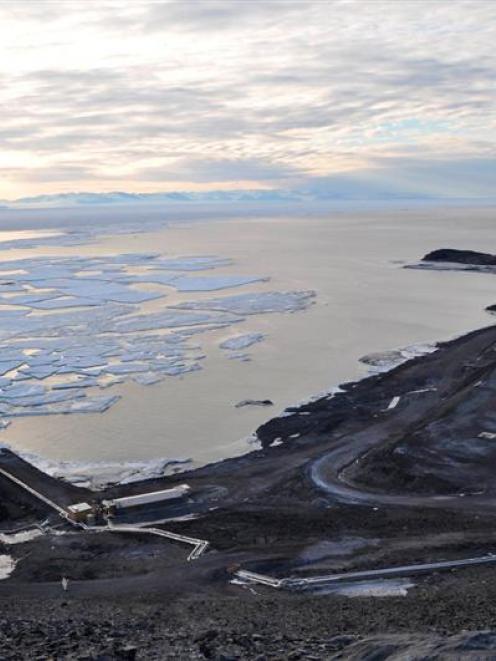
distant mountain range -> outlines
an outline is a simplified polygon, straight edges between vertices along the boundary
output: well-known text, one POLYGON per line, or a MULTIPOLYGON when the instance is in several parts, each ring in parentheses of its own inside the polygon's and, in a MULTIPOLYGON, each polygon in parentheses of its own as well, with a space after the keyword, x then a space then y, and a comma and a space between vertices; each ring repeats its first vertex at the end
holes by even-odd
POLYGON ((298 199, 294 194, 282 191, 253 191, 242 190, 238 191, 187 192, 149 193, 130 193, 118 191, 101 193, 83 192, 74 192, 18 198, 13 201, 0 200, 0 206, 8 207, 35 206, 78 206, 147 203, 149 204, 171 202, 205 202, 286 201, 298 199))
POLYGON ((41 207, 64 207, 100 205, 111 205, 179 203, 195 203, 222 202, 231 203, 254 202, 272 203, 341 200, 358 200, 427 199, 431 196, 408 193, 393 193, 371 188, 364 190, 350 190, 345 185, 344 190, 297 190, 293 191, 277 190, 242 190, 199 192, 180 192, 132 193, 118 191, 101 193, 83 192, 74 192, 26 197, 19 198, 12 201, 0 200, 0 208, 41 207))

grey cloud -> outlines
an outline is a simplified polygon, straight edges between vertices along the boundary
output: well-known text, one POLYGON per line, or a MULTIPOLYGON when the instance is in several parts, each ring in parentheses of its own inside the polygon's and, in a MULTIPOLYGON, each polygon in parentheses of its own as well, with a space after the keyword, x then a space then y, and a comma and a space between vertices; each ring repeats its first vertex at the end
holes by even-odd
MULTIPOLYGON (((224 181, 234 182, 239 181, 254 181, 266 180, 279 184, 301 178, 303 173, 294 168, 261 159, 189 159, 184 157, 168 165, 144 168, 137 171, 133 178, 136 181, 156 182, 189 181, 196 183, 204 183, 224 181)), ((27 180, 41 183, 50 182, 90 181, 112 179, 112 174, 105 175, 90 166, 77 165, 68 163, 50 165, 46 167, 0 169, 1 174, 15 180, 27 180)))
POLYGON ((100 174, 95 173, 93 169, 85 166, 68 164, 62 165, 54 165, 52 164, 46 167, 28 168, 6 168, 0 169, 0 174, 12 180, 26 181, 42 183, 53 182, 57 183, 84 180, 91 181, 102 178, 100 174))
POLYGON ((23 20, 43 21, 47 20, 52 21, 63 17, 64 13, 63 6, 57 3, 52 2, 49 0, 38 0, 34 2, 20 2, 17 0, 3 0, 0 6, 0 14, 5 18, 13 18, 23 20))
POLYGON ((391 178, 394 171, 395 174, 394 180, 400 184, 407 185, 414 190, 423 189, 433 195, 457 197, 469 196, 494 196, 495 192, 494 185, 496 178, 496 157, 480 158, 473 158, 469 156, 462 159, 458 158, 448 159, 439 158, 427 159, 421 157, 409 159, 402 158, 392 159, 377 159, 377 164, 381 166, 378 172, 384 180, 391 178))
POLYGON ((327 177, 316 177, 303 179, 297 187, 300 191, 316 199, 365 199, 369 198, 382 199, 397 197, 419 196, 428 197, 494 197, 494 182, 496 178, 496 158, 473 159, 469 157, 461 159, 431 159, 419 157, 415 158, 402 157, 374 159, 371 166, 346 175, 331 175, 327 177))
POLYGON ((206 29, 223 30, 234 27, 239 28, 260 21, 280 21, 282 15, 306 12, 315 3, 310 0, 303 2, 292 0, 203 0, 196 2, 185 2, 181 0, 175 0, 168 2, 157 2, 152 4, 144 18, 143 24, 145 29, 153 31, 167 29, 206 29))
POLYGON ((189 181, 197 183, 203 183, 225 181, 280 181, 292 178, 301 177, 302 173, 295 168, 260 159, 251 158, 225 158, 223 159, 183 159, 166 167, 161 167, 146 168, 138 171, 136 178, 143 181, 189 181))
MULTIPOLYGON (((461 140, 468 159, 485 152, 495 141, 494 67, 496 63, 490 31, 491 17, 496 16, 493 3, 437 0, 435 13, 431 1, 361 3, 336 0, 328 2, 273 0, 180 1, 123 3, 116 12, 114 3, 78 10, 76 5, 54 2, 59 11, 85 24, 94 26, 96 40, 116 40, 112 57, 100 59, 94 68, 78 69, 62 60, 50 66, 13 73, 6 66, 0 76, 0 137, 2 148, 29 155, 35 153, 52 164, 63 158, 90 160, 100 172, 111 172, 117 163, 143 179, 199 182, 258 178, 272 182, 301 174, 300 170, 313 171, 314 162, 357 156, 359 162, 371 162, 377 150, 420 150, 439 136, 461 140), (387 128, 413 119, 426 128, 424 136, 404 128, 393 137, 387 128), (145 159, 175 161, 179 169, 149 168, 145 159), (129 37, 143 39, 134 51, 129 51, 129 37), (102 32, 112 22, 123 32, 102 32), (175 49, 172 54, 166 48, 170 34, 175 49), (194 48, 206 34, 207 40, 198 51, 194 48), (196 54, 188 68, 188 53, 196 54)), ((447 158, 448 147, 438 142, 429 157, 447 158)), ((68 179, 79 176, 76 170, 67 170, 68 179)), ((93 171, 80 170, 92 181, 93 171)))

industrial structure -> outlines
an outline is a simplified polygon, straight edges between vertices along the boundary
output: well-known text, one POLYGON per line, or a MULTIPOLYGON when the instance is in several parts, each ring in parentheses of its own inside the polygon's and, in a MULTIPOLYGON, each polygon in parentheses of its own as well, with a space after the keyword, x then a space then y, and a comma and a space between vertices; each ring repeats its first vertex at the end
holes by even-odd
POLYGON ((173 502, 184 498, 191 490, 190 486, 186 484, 182 484, 169 489, 139 494, 108 500, 102 500, 102 506, 104 515, 108 516, 112 516, 116 514, 120 511, 150 505, 154 505, 165 502, 173 502))
POLYGON ((69 518, 73 521, 79 523, 85 523, 90 524, 95 522, 95 507, 85 502, 82 502, 71 505, 67 507, 67 513, 69 518))
POLYGON ((107 499, 90 504, 86 502, 76 503, 67 507, 67 514, 68 518, 77 523, 83 523, 89 525, 94 525, 97 521, 108 519, 131 510, 136 512, 146 508, 155 508, 162 504, 171 504, 176 503, 187 496, 191 491, 190 485, 185 484, 181 484, 169 489, 168 489, 112 499, 107 499))

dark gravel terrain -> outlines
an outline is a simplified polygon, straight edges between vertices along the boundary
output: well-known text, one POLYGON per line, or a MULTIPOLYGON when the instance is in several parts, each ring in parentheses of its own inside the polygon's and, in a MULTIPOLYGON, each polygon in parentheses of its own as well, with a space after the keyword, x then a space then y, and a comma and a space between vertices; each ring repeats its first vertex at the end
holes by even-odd
POLYGON ((493 576, 494 570, 463 573, 454 581, 452 577, 431 578, 406 597, 374 599, 330 596, 271 595, 257 589, 257 595, 245 590, 241 596, 235 593, 211 596, 200 595, 187 599, 172 597, 168 599, 145 595, 135 596, 131 601, 122 599, 76 599, 70 592, 65 596, 42 601, 42 609, 31 600, 16 600, 0 616, 1 654, 3 659, 77 659, 91 661, 107 659, 182 659, 213 659, 220 661, 231 659, 362 659, 367 658, 408 659, 439 658, 440 652, 453 654, 456 659, 472 653, 476 659, 494 658, 496 651, 496 632, 488 633, 496 615, 496 588, 493 576))

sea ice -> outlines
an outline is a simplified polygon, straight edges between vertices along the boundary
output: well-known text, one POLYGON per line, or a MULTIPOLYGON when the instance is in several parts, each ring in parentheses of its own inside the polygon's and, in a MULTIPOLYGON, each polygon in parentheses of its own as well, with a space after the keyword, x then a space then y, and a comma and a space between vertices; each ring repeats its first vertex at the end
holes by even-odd
POLYGON ((77 401, 71 403, 68 410, 59 411, 65 413, 72 413, 76 412, 81 413, 92 413, 97 412, 99 413, 104 412, 122 398, 118 395, 112 396, 97 396, 77 401))
POLYGON ((19 360, 3 361, 0 362, 0 375, 2 376, 24 364, 25 360, 21 359, 17 359, 19 360))
POLYGON ((59 293, 38 292, 40 293, 26 293, 10 297, 3 296, 0 300, 0 305, 16 305, 34 307, 34 304, 39 303, 47 302, 59 296, 59 293))
POLYGON ((10 400, 20 398, 43 395, 46 390, 43 385, 19 384, 14 383, 8 387, 0 389, 0 399, 3 400, 5 399, 10 400))
POLYGON ((96 306, 101 305, 101 302, 95 299, 75 297, 67 297, 52 298, 29 303, 29 307, 41 310, 51 310, 67 308, 81 307, 96 306))
POLYGON ((85 396, 84 392, 76 390, 67 391, 61 390, 54 390, 52 391, 43 389, 43 392, 36 394, 32 394, 10 400, 8 406, 4 407, 2 396, 0 394, 0 410, 5 411, 9 416, 13 411, 13 407, 24 407, 22 408, 40 407, 52 404, 74 400, 85 396))
POLYGON ((198 371, 202 369, 201 365, 195 363, 188 365, 173 365, 169 367, 165 367, 160 370, 161 372, 170 376, 176 376, 184 374, 189 372, 198 371))
POLYGON ((245 353, 239 353, 235 352, 237 353, 231 353, 228 355, 228 359, 231 360, 237 360, 241 362, 251 362, 251 357, 249 354, 245 353))
POLYGON ((11 281, 7 280, 2 280, 0 283, 0 293, 7 292, 21 292, 25 291, 24 286, 16 282, 11 281))
POLYGON ((291 292, 266 292, 241 294, 220 298, 187 302, 173 306, 178 309, 223 311, 241 315, 246 315, 276 312, 293 312, 305 309, 311 304, 316 293, 312 291, 295 291, 291 292))
POLYGON ((233 350, 239 350, 244 349, 256 343, 260 342, 265 338, 264 334, 260 333, 246 333, 248 334, 234 336, 222 341, 219 345, 220 349, 233 350))
POLYGON ((114 320, 104 325, 102 330, 111 332, 124 333, 176 327, 200 325, 212 322, 222 322, 226 321, 230 323, 240 321, 239 317, 228 315, 218 315, 207 312, 186 312, 182 310, 173 309, 169 309, 164 312, 137 315, 118 320, 114 320))
MULTIPOLYGON (((153 312, 143 312, 141 303, 164 298, 163 284, 184 292, 220 290, 268 280, 259 276, 221 275, 202 275, 197 272, 231 265, 230 259, 205 255, 166 258, 152 252, 93 256, 43 256, 15 259, 2 263, 0 270, 0 414, 5 416, 4 427, 10 417, 104 411, 116 401, 117 397, 92 397, 87 389, 111 387, 127 378, 146 385, 159 382, 167 376, 175 376, 202 369, 199 361, 205 357, 200 346, 187 343, 188 336, 226 328, 244 321, 244 314, 293 311, 307 308, 314 292, 264 292, 204 300, 188 301, 178 305, 155 307, 153 312), (146 291, 138 288, 140 284, 149 286, 146 291)), ((46 245, 72 245, 89 240, 98 234, 98 229, 90 228, 56 236, 10 242, 11 246, 46 245)), ((230 351, 229 359, 249 360, 249 356, 239 351, 263 339, 262 333, 248 333, 227 338, 220 346, 230 351)), ((130 231, 129 225, 122 232, 130 231)))
POLYGON ((148 365, 141 363, 126 363, 124 364, 113 364, 107 365, 104 371, 107 373, 116 375, 123 374, 130 374, 148 371, 148 365))
POLYGON ((54 390, 59 390, 79 388, 96 387, 100 386, 98 379, 94 377, 79 377, 75 380, 51 384, 51 388, 54 390))
POLYGON ((37 379, 42 380, 57 373, 60 369, 59 367, 45 366, 29 366, 25 367, 22 367, 20 371, 28 377, 37 379))
POLYGON ((153 266, 158 266, 165 269, 183 271, 198 271, 228 266, 232 263, 231 259, 212 256, 188 256, 190 257, 170 258, 161 258, 154 261, 153 266))
POLYGON ((157 374, 152 372, 148 372, 143 374, 139 374, 133 377, 133 381, 141 385, 153 385, 160 382, 164 380, 165 376, 162 374, 157 374))
POLYGON ((225 289, 240 286, 257 282, 266 282, 269 278, 264 278, 252 276, 238 276, 221 275, 217 276, 182 276, 175 279, 172 284, 177 290, 182 292, 195 291, 212 291, 225 289))

